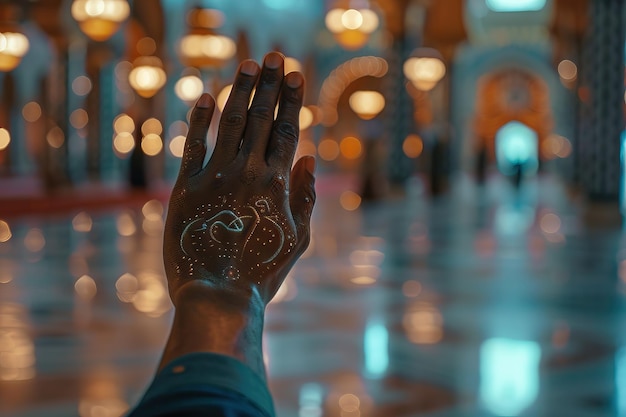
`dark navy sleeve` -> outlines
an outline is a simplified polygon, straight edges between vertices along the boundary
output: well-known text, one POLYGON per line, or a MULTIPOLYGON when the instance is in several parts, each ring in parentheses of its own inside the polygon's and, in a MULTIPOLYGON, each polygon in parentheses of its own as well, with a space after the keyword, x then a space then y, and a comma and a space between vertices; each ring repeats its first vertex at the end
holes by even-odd
POLYGON ((177 358, 159 372, 138 405, 126 417, 223 417, 274 417, 275 413, 272 398, 265 382, 251 369, 239 361, 231 357, 212 353, 193 353, 177 358))

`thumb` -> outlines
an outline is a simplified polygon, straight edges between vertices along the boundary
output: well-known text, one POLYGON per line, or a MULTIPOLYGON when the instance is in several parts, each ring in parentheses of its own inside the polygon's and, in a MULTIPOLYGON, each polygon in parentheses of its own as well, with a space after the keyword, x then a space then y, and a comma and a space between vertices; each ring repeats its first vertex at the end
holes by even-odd
POLYGON ((301 254, 307 248, 310 240, 310 224, 311 216, 316 198, 314 170, 315 172, 315 159, 311 156, 304 156, 298 160, 291 172, 290 181, 290 206, 293 218, 296 226, 297 240, 296 248, 301 254))

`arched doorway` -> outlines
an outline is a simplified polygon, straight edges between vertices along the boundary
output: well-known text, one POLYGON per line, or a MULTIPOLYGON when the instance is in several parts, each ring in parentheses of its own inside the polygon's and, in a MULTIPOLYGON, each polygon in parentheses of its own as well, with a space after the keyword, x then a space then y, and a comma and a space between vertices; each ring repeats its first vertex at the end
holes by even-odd
POLYGON ((498 166, 503 173, 507 174, 506 163, 502 160, 507 153, 506 149, 513 149, 518 145, 532 150, 529 162, 533 166, 532 171, 536 171, 540 155, 539 150, 542 144, 553 130, 554 124, 550 103, 549 89, 544 80, 529 71, 517 68, 502 68, 494 72, 489 73, 481 77, 478 82, 472 126, 476 155, 482 155, 484 164, 489 165, 497 161, 498 166), (503 129, 514 133, 525 132, 533 132, 529 135, 508 135, 498 136, 503 129), (533 136, 533 140, 524 141, 521 136, 528 137, 533 136), (496 145, 496 137, 503 137, 498 140, 500 150, 496 145), (507 148, 509 143, 512 147, 507 148))

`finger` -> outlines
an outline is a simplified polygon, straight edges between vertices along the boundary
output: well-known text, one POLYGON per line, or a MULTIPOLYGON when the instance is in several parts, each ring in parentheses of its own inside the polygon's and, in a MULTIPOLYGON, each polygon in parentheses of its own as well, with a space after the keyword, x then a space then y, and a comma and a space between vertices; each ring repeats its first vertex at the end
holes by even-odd
POLYGON ((315 167, 315 159, 311 156, 304 156, 298 160, 292 171, 290 185, 290 206, 293 218, 296 226, 297 238, 296 248, 301 253, 308 247, 310 236, 310 224, 311 216, 316 197, 315 188, 315 179, 314 175, 315 167))
POLYGON ((216 147, 211 159, 223 163, 231 162, 237 155, 246 125, 248 106, 250 102, 250 97, 258 78, 259 68, 258 64, 252 60, 246 60, 241 63, 230 94, 225 106, 222 114, 217 138, 216 147))
POLYGON ((284 59, 282 55, 276 52, 272 52, 266 55, 254 98, 249 110, 248 115, 247 123, 241 147, 242 153, 264 160, 265 156, 265 152, 274 120, 275 109, 280 92, 284 76, 284 59))
POLYGON ((281 92, 279 108, 277 118, 273 125, 273 129, 266 152, 266 159, 269 166, 275 167, 278 171, 288 175, 295 153, 297 146, 299 134, 299 118, 300 110, 302 106, 304 86, 304 80, 301 73, 296 72, 292 72, 285 77, 285 83, 281 92))
POLYGON ((198 100, 191 114, 189 131, 186 139, 182 162, 179 174, 179 178, 189 178, 199 173, 202 169, 207 147, 206 142, 206 138, 209 126, 215 107, 215 101, 209 94, 205 93, 198 100))

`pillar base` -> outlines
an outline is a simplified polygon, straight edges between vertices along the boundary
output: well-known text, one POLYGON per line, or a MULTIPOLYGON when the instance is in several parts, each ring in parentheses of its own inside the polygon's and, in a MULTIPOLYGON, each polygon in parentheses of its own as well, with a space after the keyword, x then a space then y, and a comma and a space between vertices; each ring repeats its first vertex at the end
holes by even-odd
POLYGON ((583 208, 582 219, 586 227, 593 229, 621 229, 623 222, 623 218, 618 201, 613 200, 609 201, 605 200, 593 200, 591 201, 587 201, 583 208))

